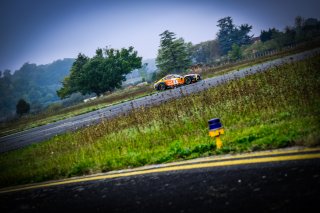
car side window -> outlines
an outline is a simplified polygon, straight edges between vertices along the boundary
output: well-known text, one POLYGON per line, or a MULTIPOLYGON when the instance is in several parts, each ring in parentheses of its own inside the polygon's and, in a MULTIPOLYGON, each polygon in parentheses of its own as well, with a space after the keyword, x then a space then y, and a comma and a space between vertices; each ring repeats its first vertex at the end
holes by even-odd
POLYGON ((171 79, 172 77, 172 75, 169 75, 165 77, 165 80, 171 79))

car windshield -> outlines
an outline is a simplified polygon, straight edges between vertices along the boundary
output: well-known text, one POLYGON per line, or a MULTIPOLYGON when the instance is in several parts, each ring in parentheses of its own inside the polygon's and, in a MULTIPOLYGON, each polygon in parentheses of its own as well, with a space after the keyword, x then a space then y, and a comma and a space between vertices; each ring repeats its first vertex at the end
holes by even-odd
POLYGON ((168 75, 163 78, 164 80, 168 80, 174 78, 182 78, 182 76, 174 74, 169 74, 171 75, 168 75))
POLYGON ((173 75, 168 75, 163 78, 165 80, 167 80, 173 78, 173 75))

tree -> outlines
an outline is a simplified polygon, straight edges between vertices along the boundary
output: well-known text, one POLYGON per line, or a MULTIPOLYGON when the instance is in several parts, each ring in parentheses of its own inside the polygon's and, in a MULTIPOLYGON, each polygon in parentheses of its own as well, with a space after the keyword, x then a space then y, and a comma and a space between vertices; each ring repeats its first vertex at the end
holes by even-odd
POLYGON ((314 27, 318 25, 318 20, 314 18, 307 18, 304 22, 304 27, 312 27, 310 28, 314 27))
POLYGON ((234 36, 234 40, 237 45, 240 46, 244 45, 251 44, 251 40, 253 36, 253 35, 250 36, 248 35, 252 29, 252 26, 247 24, 243 24, 239 27, 235 28, 234 36))
POLYGON ((235 26, 231 17, 225 17, 225 18, 218 20, 218 25, 217 25, 220 29, 217 35, 218 40, 221 52, 224 54, 231 50, 231 47, 234 42, 233 39, 233 35, 235 31, 235 26))
POLYGON ((294 44, 295 42, 296 34, 296 30, 294 28, 287 26, 285 29, 284 37, 283 42, 283 46, 290 45, 294 44))
POLYGON ((16 107, 16 113, 20 116, 22 116, 24 114, 29 113, 30 109, 30 104, 25 101, 24 99, 20 99, 17 104, 16 107))
POLYGON ((80 92, 83 94, 89 94, 93 92, 98 96, 107 91, 112 91, 116 88, 121 87, 122 81, 126 80, 126 75, 135 69, 141 68, 141 62, 142 58, 137 56, 137 53, 132 46, 127 49, 123 48, 120 50, 112 49, 105 49, 97 48, 95 57, 91 58, 79 53, 78 57, 73 64, 70 71, 70 75, 65 78, 62 83, 63 87, 56 92, 60 98, 65 98, 76 92, 80 92))
POLYGON ((232 44, 236 44, 239 46, 250 44, 252 39, 253 35, 249 36, 248 34, 249 34, 252 28, 252 26, 247 24, 244 24, 239 27, 236 27, 233 23, 233 21, 231 17, 226 17, 219 20, 218 21, 218 25, 217 25, 220 29, 218 33, 217 32, 217 37, 222 54, 225 54, 232 49, 232 44))
POLYGON ((11 71, 7 69, 5 70, 4 71, 2 75, 1 82, 0 82, 2 87, 3 87, 4 90, 10 90, 12 85, 12 78, 11 71))
POLYGON ((213 40, 209 41, 206 41, 192 46, 192 58, 195 63, 209 64, 213 62, 215 61, 213 60, 221 56, 220 55, 219 45, 217 41, 218 40, 213 40))
POLYGON ((274 28, 269 28, 269 30, 268 31, 262 30, 260 35, 260 39, 262 42, 266 42, 267 41, 275 38, 279 36, 280 35, 280 31, 274 28))
POLYGON ((78 56, 75 61, 74 61, 70 70, 70 75, 65 77, 61 84, 64 86, 57 91, 57 95, 61 98, 65 98, 81 89, 77 87, 81 84, 82 79, 85 78, 84 68, 83 68, 85 64, 89 61, 89 58, 83 54, 79 53, 78 56))
POLYGON ((299 16, 298 16, 296 17, 295 18, 295 27, 296 29, 301 28, 302 28, 303 24, 304 24, 304 20, 303 17, 299 16))
POLYGON ((306 18, 304 22, 302 27, 302 31, 303 35, 305 41, 308 41, 320 36, 320 21, 314 18, 306 18))
POLYGON ((5 78, 11 79, 11 75, 12 77, 11 72, 11 71, 7 69, 5 71, 4 69, 3 76, 5 78))
POLYGON ((147 77, 147 69, 148 63, 144 63, 142 67, 139 69, 138 70, 139 74, 141 77, 143 82, 146 81, 147 77))
POLYGON ((295 38, 297 42, 299 42, 303 41, 304 37, 304 34, 302 30, 302 26, 304 25, 304 20, 301 16, 297 16, 295 19, 295 26, 296 36, 295 38))
POLYGON ((240 47, 238 47, 240 46, 234 43, 232 46, 232 51, 231 49, 228 53, 229 58, 232 60, 234 60, 234 61, 242 58, 242 52, 240 47))
POLYGON ((160 34, 161 39, 160 40, 160 49, 158 50, 158 54, 156 60, 156 64, 160 71, 160 75, 165 75, 172 72, 175 73, 181 73, 185 71, 191 64, 191 55, 189 50, 190 46, 190 44, 184 42, 183 38, 176 39, 174 33, 167 30, 160 34))

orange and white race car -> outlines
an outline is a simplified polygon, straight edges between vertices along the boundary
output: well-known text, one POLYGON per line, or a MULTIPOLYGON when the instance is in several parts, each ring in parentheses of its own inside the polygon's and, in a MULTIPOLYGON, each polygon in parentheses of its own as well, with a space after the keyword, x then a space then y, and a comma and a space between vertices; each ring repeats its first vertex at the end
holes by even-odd
POLYGON ((157 90, 165 90, 169 88, 174 88, 181 85, 187 85, 198 81, 202 79, 201 78, 199 74, 190 74, 182 76, 180 75, 174 74, 170 74, 168 75, 167 75, 158 81, 154 84, 154 88, 157 90))

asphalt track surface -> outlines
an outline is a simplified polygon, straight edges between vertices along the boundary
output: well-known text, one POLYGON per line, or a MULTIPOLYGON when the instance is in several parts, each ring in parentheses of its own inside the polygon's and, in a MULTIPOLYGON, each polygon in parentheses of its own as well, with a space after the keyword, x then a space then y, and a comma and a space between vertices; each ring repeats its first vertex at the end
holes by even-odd
POLYGON ((264 71, 271 67, 278 66, 282 64, 304 59, 320 53, 320 48, 315 49, 296 54, 273 60, 249 67, 231 72, 224 75, 206 79, 196 83, 169 90, 123 103, 104 108, 99 110, 76 116, 70 118, 34 128, 13 134, 1 137, 0 140, 0 153, 2 153, 25 147, 32 144, 41 142, 60 134, 70 131, 74 131, 80 128, 98 123, 104 118, 109 118, 130 112, 134 108, 145 107, 155 105, 193 93, 201 91, 218 85, 230 80, 244 77, 251 74, 264 71))
POLYGON ((11 190, 0 190, 0 212, 7 212, 131 212, 198 212, 318 212, 320 195, 320 149, 314 149, 271 151, 238 155, 206 158, 168 165, 161 168, 153 167, 135 171, 118 173, 118 177, 107 175, 90 176, 86 178, 73 179, 55 184, 44 184, 30 188, 18 188, 11 190))

